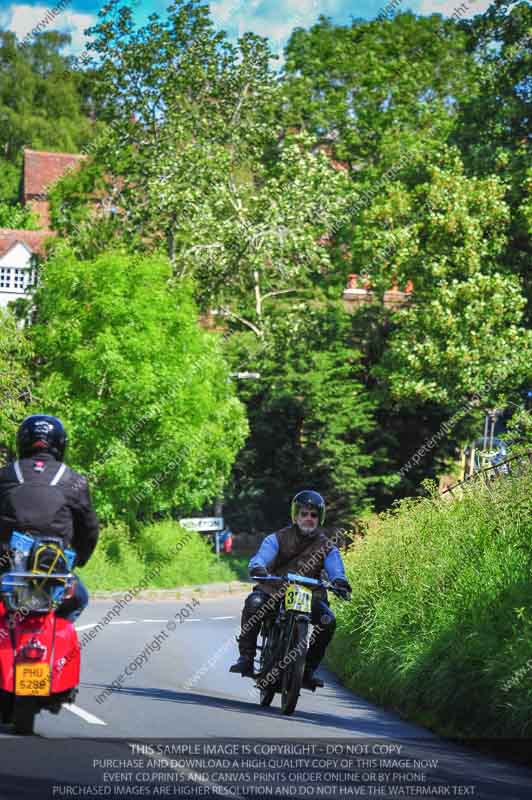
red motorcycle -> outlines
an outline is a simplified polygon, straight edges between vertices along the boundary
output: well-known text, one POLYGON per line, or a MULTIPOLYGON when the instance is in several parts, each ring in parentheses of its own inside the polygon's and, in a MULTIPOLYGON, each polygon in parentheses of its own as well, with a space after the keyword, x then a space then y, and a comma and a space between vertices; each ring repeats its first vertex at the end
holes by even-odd
POLYGON ((56 615, 55 610, 61 602, 74 595, 76 577, 71 571, 75 557, 74 551, 62 547, 61 540, 53 537, 33 536, 14 532, 11 537, 7 558, 11 569, 0 576, 0 716, 3 723, 12 724, 17 734, 33 734, 36 715, 43 709, 58 714, 64 702, 73 702, 77 693, 80 670, 80 646, 73 623, 56 615))

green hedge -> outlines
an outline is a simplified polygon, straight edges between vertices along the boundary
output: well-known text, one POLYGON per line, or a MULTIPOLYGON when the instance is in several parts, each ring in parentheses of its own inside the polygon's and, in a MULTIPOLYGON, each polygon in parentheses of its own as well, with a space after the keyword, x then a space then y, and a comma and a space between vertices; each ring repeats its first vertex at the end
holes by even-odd
POLYGON ((143 585, 149 588, 174 588, 188 585, 236 580, 237 576, 224 558, 217 560, 208 542, 199 534, 185 531, 174 521, 162 521, 142 528, 135 536, 131 535, 125 525, 117 524, 103 529, 98 545, 88 565, 79 571, 89 590, 121 590, 143 585))
POLYGON ((381 517, 376 531, 352 547, 346 558, 346 567, 353 586, 352 602, 337 605, 338 630, 329 652, 331 665, 353 690, 381 704, 395 708, 409 718, 450 736, 519 737, 532 735, 532 521, 531 472, 529 468, 518 477, 501 478, 487 486, 477 483, 469 485, 464 498, 450 502, 439 498, 433 486, 431 497, 406 500, 381 517))

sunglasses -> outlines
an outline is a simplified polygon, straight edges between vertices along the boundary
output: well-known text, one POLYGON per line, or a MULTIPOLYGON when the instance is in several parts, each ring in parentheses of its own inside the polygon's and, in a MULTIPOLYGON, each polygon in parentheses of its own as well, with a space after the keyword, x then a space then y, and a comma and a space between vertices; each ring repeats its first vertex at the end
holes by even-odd
POLYGON ((314 511, 300 510, 299 515, 303 518, 309 517, 313 519, 318 519, 319 515, 318 512, 314 511))

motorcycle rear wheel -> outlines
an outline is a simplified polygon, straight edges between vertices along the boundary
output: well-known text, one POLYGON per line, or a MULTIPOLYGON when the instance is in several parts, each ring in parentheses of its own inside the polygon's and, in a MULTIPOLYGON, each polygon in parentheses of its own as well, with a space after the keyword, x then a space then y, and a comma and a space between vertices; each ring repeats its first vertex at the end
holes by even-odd
POLYGON ((294 656, 287 666, 283 668, 282 683, 281 710, 284 715, 290 715, 295 711, 301 690, 307 652, 307 647, 302 644, 306 642, 308 630, 308 621, 299 621, 294 623, 286 655, 293 652, 294 656))
POLYGON ((13 709, 13 724, 15 733, 21 735, 32 735, 34 731, 35 718, 38 712, 34 702, 19 698, 16 698, 13 709))

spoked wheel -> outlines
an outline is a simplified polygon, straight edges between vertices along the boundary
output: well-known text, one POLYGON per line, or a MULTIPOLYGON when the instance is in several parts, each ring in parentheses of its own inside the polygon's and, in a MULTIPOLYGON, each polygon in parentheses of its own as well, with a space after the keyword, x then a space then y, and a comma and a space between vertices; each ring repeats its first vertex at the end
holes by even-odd
POLYGON ((34 726, 37 709, 34 702, 25 698, 16 698, 13 710, 13 723, 15 733, 22 735, 32 735, 34 732, 34 726))
POLYGON ((289 659, 289 663, 284 667, 282 677, 282 688, 281 709, 283 714, 288 715, 293 713, 297 704, 301 690, 307 652, 307 642, 308 622, 295 622, 292 629, 292 634, 285 655, 285 659, 289 659))
MULTIPOLYGON (((265 681, 268 676, 264 674, 268 664, 272 664, 274 654, 277 641, 277 635, 276 628, 273 624, 265 623, 262 628, 262 645, 260 663, 260 673, 262 677, 259 682, 265 681)), ((260 706, 265 707, 270 706, 275 695, 275 684, 271 680, 264 688, 260 688, 260 706)))

